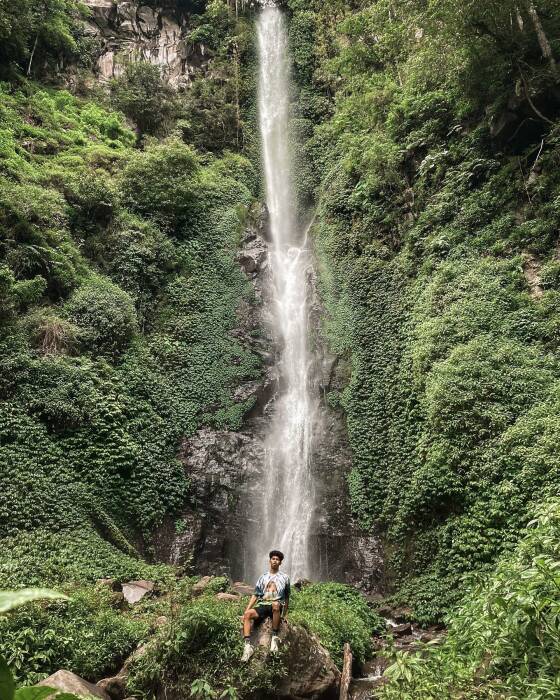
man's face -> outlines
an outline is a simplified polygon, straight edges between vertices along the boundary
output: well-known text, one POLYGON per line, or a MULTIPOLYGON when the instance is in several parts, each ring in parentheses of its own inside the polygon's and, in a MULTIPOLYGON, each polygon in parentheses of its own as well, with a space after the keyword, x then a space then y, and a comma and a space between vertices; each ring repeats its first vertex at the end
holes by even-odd
POLYGON ((272 570, 278 570, 281 564, 281 558, 275 555, 270 560, 270 566, 272 570))

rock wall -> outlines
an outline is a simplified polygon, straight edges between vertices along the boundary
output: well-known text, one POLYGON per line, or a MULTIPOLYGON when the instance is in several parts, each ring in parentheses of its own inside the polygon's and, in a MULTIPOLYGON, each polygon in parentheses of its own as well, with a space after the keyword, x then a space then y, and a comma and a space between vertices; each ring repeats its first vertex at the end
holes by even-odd
MULTIPOLYGON (((264 438, 278 385, 277 367, 278 357, 264 318, 267 306, 266 291, 269 287, 266 240, 264 234, 267 224, 264 219, 247 233, 238 260, 254 286, 254 304, 242 302, 238 312, 240 325, 232 332, 264 360, 262 379, 242 385, 237 391, 240 401, 254 396, 255 405, 240 432, 204 429, 183 443, 180 454, 191 485, 189 502, 176 521, 169 520, 156 536, 156 550, 158 558, 180 565, 185 565, 202 574, 224 574, 240 580, 252 567, 246 547, 247 537, 259 537, 258 521, 251 519, 251 512, 261 512, 253 504, 259 502, 264 462, 264 438)), ((347 477, 351 464, 344 417, 324 404, 323 434, 313 459, 318 495, 312 538, 314 579, 334 580, 352 584, 367 592, 378 592, 383 589, 383 561, 380 542, 374 536, 364 537, 353 522, 349 509, 347 477)), ((314 291, 313 324, 316 330, 316 386, 324 396, 345 379, 338 367, 338 359, 328 353, 319 331, 323 310, 316 289, 316 279, 310 278, 309 283, 314 291)))
POLYGON ((87 33, 99 41, 99 53, 96 71, 100 81, 106 81, 122 74, 126 65, 132 62, 147 61, 162 67, 165 71, 171 84, 178 87, 189 82, 193 74, 204 66, 208 59, 207 52, 203 44, 189 44, 188 39, 189 30, 188 13, 186 9, 180 9, 178 2, 162 3, 158 7, 135 1, 103 0, 83 0, 90 10, 90 16, 86 24, 87 33))

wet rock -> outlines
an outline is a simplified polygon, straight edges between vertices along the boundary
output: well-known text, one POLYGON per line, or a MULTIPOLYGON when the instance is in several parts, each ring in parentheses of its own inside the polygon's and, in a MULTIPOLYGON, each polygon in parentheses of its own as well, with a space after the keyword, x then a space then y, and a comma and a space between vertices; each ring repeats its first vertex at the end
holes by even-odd
POLYGON ((144 580, 138 580, 123 584, 122 589, 124 598, 130 606, 137 603, 154 590, 155 582, 144 580))
POLYGON ((47 678, 39 682, 38 685, 53 688, 60 691, 86 698, 93 697, 102 700, 110 700, 110 696, 102 689, 67 670, 60 670, 47 678))
POLYGON ((383 605, 377 608, 377 612, 380 616, 385 618, 388 619, 394 619, 394 612, 393 608, 387 605, 383 605))
POLYGON ((232 566, 242 560, 243 553, 236 550, 244 540, 249 527, 239 503, 242 494, 247 494, 260 484, 258 476, 263 460, 263 447, 257 435, 204 429, 184 442, 179 455, 190 483, 190 500, 178 519, 168 519, 163 527, 156 533, 155 545, 158 558, 177 564, 191 564, 194 570, 202 574, 230 575, 232 566))
POLYGON ((258 272, 261 268, 266 260, 268 255, 268 251, 266 243, 263 238, 259 236, 252 230, 245 238, 243 247, 237 257, 238 261, 246 273, 251 274, 258 272))
POLYGON ((445 631, 439 628, 429 628, 429 629, 421 631, 418 638, 421 643, 428 643, 433 642, 437 640, 441 640, 445 634, 445 631))
POLYGON ((402 624, 414 618, 413 610, 408 607, 404 606, 392 609, 392 617, 395 622, 399 624, 402 624))
POLYGON ((403 637, 411 635, 413 631, 411 623, 405 623, 399 625, 391 626, 393 625, 388 626, 388 631, 395 637, 403 637))
POLYGON ((376 655, 376 657, 369 661, 364 664, 362 669, 362 673, 364 677, 371 679, 375 679, 381 677, 390 664, 389 659, 376 655))
POLYGON ((350 700, 372 700, 377 697, 376 690, 383 686, 386 682, 385 678, 381 677, 376 679, 363 678, 359 679, 353 679, 350 686, 349 693, 350 700))

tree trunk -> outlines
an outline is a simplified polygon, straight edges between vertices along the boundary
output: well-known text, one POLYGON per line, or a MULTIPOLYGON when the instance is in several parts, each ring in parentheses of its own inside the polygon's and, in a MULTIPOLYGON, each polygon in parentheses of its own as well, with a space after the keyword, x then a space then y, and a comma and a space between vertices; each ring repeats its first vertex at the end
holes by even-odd
POLYGON ((34 43, 33 48, 31 53, 27 71, 27 76, 30 76, 34 57, 38 43, 38 41, 39 33, 37 32, 34 43))
POLYGON ((349 696, 349 689, 352 676, 352 662, 353 658, 350 645, 347 642, 344 646, 344 656, 343 669, 341 677, 339 700, 348 700, 349 696))
POLYGON ((240 96, 240 61, 238 45, 236 41, 233 48, 234 54, 235 76, 235 91, 236 113, 236 144, 239 149, 240 143, 241 121, 240 96))
POLYGON ((532 0, 529 0, 528 5, 528 11, 536 31, 543 58, 548 61, 551 69, 555 77, 558 77, 558 68, 552 52, 552 49, 545 32, 538 12, 532 0))

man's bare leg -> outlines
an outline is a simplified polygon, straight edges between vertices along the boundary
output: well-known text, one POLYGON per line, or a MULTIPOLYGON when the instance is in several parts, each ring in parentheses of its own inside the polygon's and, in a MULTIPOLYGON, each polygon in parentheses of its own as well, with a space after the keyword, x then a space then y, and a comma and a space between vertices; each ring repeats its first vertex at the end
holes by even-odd
POLYGON ((243 616, 243 635, 246 640, 251 634, 252 624, 253 620, 258 619, 258 614, 255 609, 251 609, 246 611, 243 616))
POLYGON ((250 642, 252 623, 258 616, 256 609, 247 609, 243 616, 243 633, 245 642, 243 651, 242 662, 248 662, 254 653, 254 649, 250 642))
POLYGON ((272 605, 273 616, 272 617, 272 626, 273 634, 277 635, 279 631, 281 622, 281 604, 275 601, 272 605))

